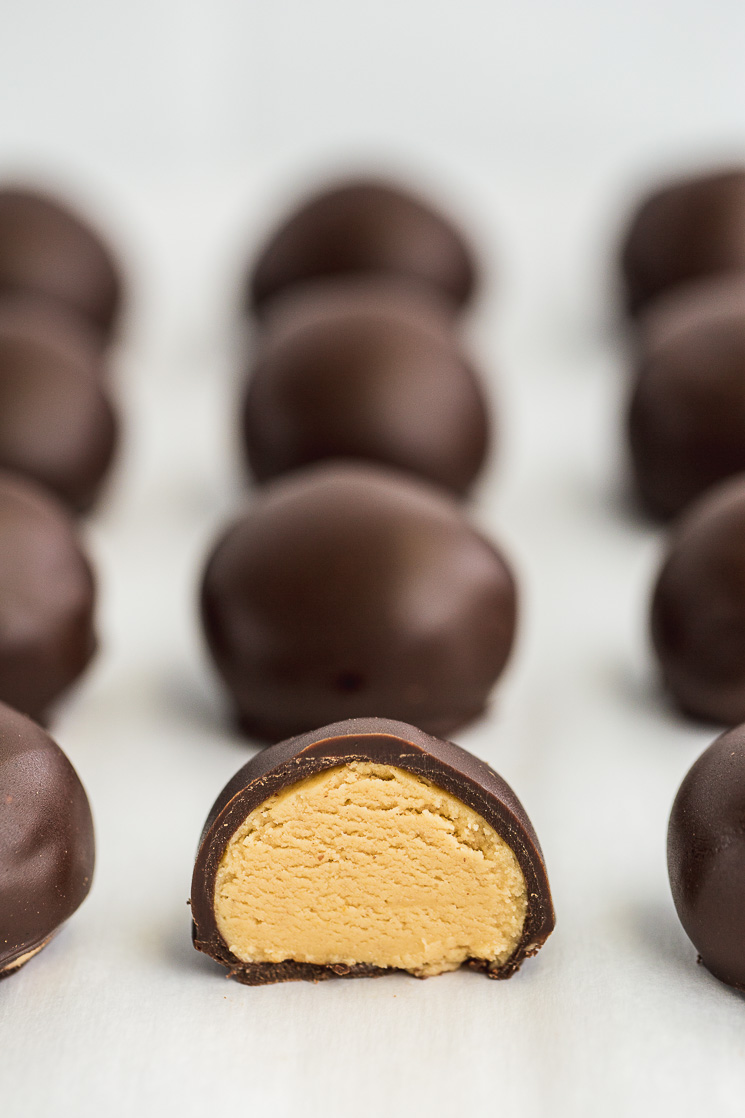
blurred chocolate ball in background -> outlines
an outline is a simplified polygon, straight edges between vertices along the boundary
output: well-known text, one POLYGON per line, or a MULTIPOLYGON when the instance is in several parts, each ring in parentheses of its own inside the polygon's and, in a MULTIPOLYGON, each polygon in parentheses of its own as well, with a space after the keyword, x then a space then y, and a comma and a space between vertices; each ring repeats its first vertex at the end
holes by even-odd
POLYGON ((642 504, 654 517, 667 518, 678 514, 686 505, 718 481, 745 470, 745 273, 690 284, 674 289, 655 302, 644 317, 638 341, 635 382, 629 408, 628 429, 634 480, 642 504))
POLYGON ((51 706, 84 670, 97 648, 94 627, 95 584, 91 567, 86 557, 71 516, 59 502, 33 482, 0 471, 0 699, 35 719, 45 719, 51 706))
POLYGON ((75 512, 86 512, 95 501, 111 463, 116 443, 117 423, 114 409, 104 384, 103 359, 95 348, 73 343, 69 331, 59 328, 51 317, 23 323, 10 317, 4 321, 0 304, 0 468, 24 474, 49 488, 75 512))
POLYGON ((96 231, 64 203, 44 193, 28 188, 6 186, 0 189, 0 293, 24 293, 49 299, 81 314, 107 339, 112 335, 121 303, 121 282, 117 265, 110 250, 96 231))
POLYGON ((375 179, 360 179, 329 186, 298 206, 269 238, 254 265, 250 281, 249 304, 263 313, 265 304, 282 290, 314 278, 360 273, 380 274, 407 278, 443 296, 455 307, 461 307, 470 299, 476 284, 476 269, 470 247, 452 221, 426 200, 393 183, 375 179))
POLYGON ((665 685, 681 709, 694 716, 731 726, 745 721, 745 475, 741 474, 713 488, 687 511, 675 528, 653 594, 651 618, 652 637, 665 685))
POLYGON ((745 168, 733 167, 674 179, 664 184, 644 199, 632 218, 622 245, 621 266, 627 306, 634 315, 658 294, 678 284, 708 275, 745 269, 745 168))
POLYGON ((483 387, 453 330, 441 300, 405 283, 365 278, 306 284, 278 298, 259 336, 246 387, 242 416, 245 451, 253 474, 260 482, 323 459, 344 458, 377 461, 425 478, 462 496, 469 489, 482 467, 487 449, 489 429, 488 411, 483 387))
POLYGON ((44 948, 61 925, 75 912, 90 891, 95 859, 95 845, 92 815, 86 793, 73 766, 58 745, 37 724, 0 701, 0 788, 2 792, 2 819, 0 827, 0 979, 13 974, 44 948))

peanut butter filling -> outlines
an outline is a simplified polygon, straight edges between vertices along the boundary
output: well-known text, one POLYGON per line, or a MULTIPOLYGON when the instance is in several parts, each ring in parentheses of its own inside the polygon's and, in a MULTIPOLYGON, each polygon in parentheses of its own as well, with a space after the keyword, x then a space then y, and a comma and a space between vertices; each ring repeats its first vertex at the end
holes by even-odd
POLYGON ((243 962, 281 962, 287 960, 324 965, 364 964, 403 969, 422 976, 453 970, 470 958, 506 963, 520 941, 527 910, 527 886, 514 853, 489 824, 467 805, 425 779, 389 765, 355 761, 309 777, 267 799, 250 814, 228 842, 217 872, 214 899, 217 928, 233 954, 243 962))

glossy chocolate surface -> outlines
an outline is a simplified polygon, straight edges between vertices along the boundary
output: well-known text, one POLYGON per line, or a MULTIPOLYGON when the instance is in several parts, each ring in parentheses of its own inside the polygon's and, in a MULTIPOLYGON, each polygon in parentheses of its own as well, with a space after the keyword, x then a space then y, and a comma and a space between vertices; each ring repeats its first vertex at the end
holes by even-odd
POLYGON ((83 552, 71 516, 55 499, 29 481, 2 472, 0 476, 0 700, 37 719, 45 715, 54 701, 71 685, 90 661, 96 646, 93 621, 95 591, 91 567, 83 552))
POLYGON ((103 382, 103 361, 95 347, 73 342, 69 329, 47 317, 42 325, 25 314, 25 324, 18 315, 4 314, 0 302, 0 468, 26 475, 47 487, 76 512, 86 512, 94 502, 111 463, 116 441, 116 417, 103 382))
POLYGON ((228 968, 231 977, 251 986, 297 979, 320 979, 336 977, 372 977, 390 973, 390 969, 365 965, 345 966, 321 966, 291 961, 280 963, 246 963, 234 957, 217 929, 213 903, 216 872, 228 841, 252 810, 275 793, 313 774, 353 761, 368 761, 391 765, 425 778, 470 806, 495 829, 515 854, 527 884, 529 904, 521 939, 513 955, 499 968, 490 968, 486 960, 470 960, 468 965, 494 978, 510 978, 526 958, 536 953, 554 929, 554 915, 550 889, 540 845, 527 815, 511 788, 486 764, 451 742, 439 740, 412 726, 382 718, 357 718, 324 727, 278 744, 259 753, 232 778, 213 805, 201 837, 193 876, 191 905, 195 946, 228 968))
POLYGON ((475 286, 475 268, 469 246, 453 223, 424 200, 396 185, 381 180, 363 179, 330 186, 300 205, 270 237, 255 264, 250 287, 250 303, 258 309, 285 288, 319 277, 361 272, 406 277, 440 293, 457 307, 467 303, 475 286))
POLYGON ((516 587, 501 553, 472 528, 455 501, 429 485, 379 467, 337 464, 314 467, 269 484, 218 542, 208 562, 202 588, 202 616, 208 644, 248 733, 274 741, 335 720, 363 715, 401 718, 442 736, 480 714, 510 654, 516 623, 516 587))
POLYGON ((653 640, 665 684, 679 705, 691 715, 732 726, 745 720, 745 477, 741 475, 717 486, 690 508, 675 529, 653 594, 651 626, 653 640))
POLYGON ((12 974, 50 940, 57 929, 74 913, 89 892, 94 866, 94 832, 89 804, 83 787, 71 763, 61 749, 37 724, 0 702, 0 979, 12 974))
POLYGON ((713 975, 729 985, 745 991, 745 796, 745 727, 739 726, 718 738, 696 761, 682 782, 673 806, 668 829, 668 869, 672 894, 681 923, 699 953, 699 959, 713 975))
POLYGON ((353 458, 386 463, 464 495, 477 475, 486 455, 488 435, 487 407, 479 379, 463 352, 440 303, 428 299, 419 289, 389 282, 351 280, 307 285, 278 300, 261 334, 248 379, 243 409, 243 434, 248 461, 256 479, 263 481, 317 461, 332 458, 353 458))
POLYGON ((81 218, 56 199, 33 190, 7 187, 0 190, 0 293, 22 293, 37 294, 71 308, 83 315, 106 337, 112 332, 121 300, 121 286, 117 267, 108 248, 97 233, 81 218))
POLYGON ((704 276, 745 269, 745 168, 733 168, 672 180, 647 197, 634 215, 624 240, 621 263, 628 307, 635 314, 652 298, 675 285, 704 276))
POLYGON ((635 485, 643 504, 652 515, 665 518, 675 515, 716 482, 745 469, 745 273, 741 276, 696 282, 676 289, 660 299, 646 314, 640 334, 637 375, 630 406, 628 428, 635 485))

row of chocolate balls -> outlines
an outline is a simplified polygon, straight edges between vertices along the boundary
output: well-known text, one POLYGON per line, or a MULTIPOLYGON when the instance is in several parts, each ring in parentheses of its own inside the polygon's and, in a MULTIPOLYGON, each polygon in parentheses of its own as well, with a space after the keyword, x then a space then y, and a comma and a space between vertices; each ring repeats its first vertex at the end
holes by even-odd
MULTIPOLYGON (((345 456, 382 461, 464 494, 484 463, 490 426, 482 385, 456 336, 455 315, 475 286, 475 270, 467 243, 452 223, 433 207, 402 189, 385 183, 359 182, 329 189, 300 209, 269 241, 252 272, 249 302, 263 325, 244 406, 245 446, 252 471, 260 481, 323 457, 345 456)), ((19 471, 49 487, 78 513, 91 507, 111 462, 116 439, 115 411, 106 382, 106 347, 116 327, 122 302, 122 282, 112 253, 94 229, 54 199, 28 191, 5 189, 0 198, 0 467, 19 471)))
MULTIPOLYGON (((260 481, 323 456, 369 457, 408 469, 462 494, 471 484, 484 458, 488 425, 482 389, 451 329, 453 315, 469 298, 477 282, 473 254, 450 220, 398 187, 358 182, 326 191, 297 210, 268 242, 252 274, 249 301, 264 323, 243 410, 247 455, 260 481)), ((650 197, 637 212, 624 242, 622 261, 629 306, 640 318, 636 377, 629 417, 630 440, 637 490, 655 515, 672 516, 710 484, 745 467, 742 378, 745 348, 745 170, 734 169, 671 183, 650 197)), ((90 506, 112 456, 115 434, 113 409, 101 370, 107 361, 101 350, 117 324, 122 298, 118 266, 97 232, 58 203, 33 192, 5 189, 0 200, 0 465, 33 475, 79 511, 90 506)))
MULTIPOLYGON (((485 455, 487 431, 485 396, 455 337, 453 316, 476 285, 473 255, 450 220, 402 190, 382 184, 355 183, 322 192, 286 219, 261 253, 251 278, 249 300, 263 323, 245 398, 244 419, 248 456, 260 481, 319 459, 347 456, 381 461, 461 493, 471 484, 485 455)), ((738 276, 738 218, 745 205, 745 173, 731 171, 670 185, 644 204, 631 225, 623 257, 631 307, 647 307, 641 345, 645 356, 632 403, 632 440, 641 492, 689 495, 737 464, 741 368, 736 341, 743 335, 743 281, 738 276)), ((114 421, 100 377, 101 343, 115 322, 121 286, 111 255, 96 234, 54 202, 26 193, 8 191, 0 195, 0 275, 5 296, 0 305, 0 385, 5 384, 0 464, 39 479, 79 511, 90 503, 112 453, 114 421)), ((350 692, 363 690, 371 675, 360 667, 345 666, 330 674, 350 692)), ((726 710, 682 696, 684 706, 730 721, 743 715, 742 706, 726 710)), ((224 643, 217 632, 218 661, 230 661, 230 629, 224 643)), ((481 681, 468 705, 470 712, 480 708, 487 685, 481 681)), ((244 710, 244 717, 259 733, 267 718, 244 710)), ((663 638, 657 640, 667 677, 671 674, 663 638)), ((505 662, 510 635, 500 641, 498 664, 505 662)), ((295 633, 279 618, 278 631, 292 640, 295 633)), ((489 663, 482 674, 492 681, 500 669, 489 663)), ((688 657, 706 665, 699 646, 688 657)), ((370 588, 364 583, 355 591, 366 600, 370 588)), ((405 705, 391 713, 415 716, 405 705)), ((290 574, 287 587, 300 587, 290 574)), ((328 542, 338 552, 342 540, 328 542)))
MULTIPOLYGON (((193 944, 225 966, 232 977, 252 985, 291 979, 378 974, 392 967, 424 976, 466 963, 496 978, 506 978, 541 947, 554 927, 553 905, 542 850, 518 797, 494 771, 466 751, 402 723, 384 719, 353 719, 293 738, 263 751, 236 773, 217 798, 202 831, 192 882, 193 944), (455 817, 487 842, 472 865, 462 844, 436 851, 435 830, 428 838, 435 844, 420 867, 422 834, 410 849, 400 843, 401 816, 394 809, 396 782, 409 774, 433 812, 444 795, 455 796, 455 817), (349 932, 344 916, 352 904, 358 921, 374 920, 379 900, 367 898, 366 889, 385 896, 392 886, 376 857, 391 858, 390 850, 400 852, 398 872, 422 878, 410 892, 396 888, 396 906, 408 915, 407 951, 399 958, 395 920, 360 945, 356 924, 349 932), (332 804, 321 787, 323 830, 306 853, 312 784, 324 773, 345 772, 339 811, 351 806, 350 818, 328 829, 332 804), (292 914, 309 903, 310 864, 315 870, 329 860, 334 888, 315 899, 316 943, 309 955, 292 914), (283 866, 286 895, 278 896, 272 861, 295 844, 300 858, 300 879, 283 866), (257 878, 252 879, 250 833, 286 827, 286 842, 253 851, 257 878), (356 796, 355 781, 390 782, 380 804, 356 796), (468 914, 476 883, 490 910, 468 914), (438 892, 443 881, 448 883, 448 904, 438 912, 438 892), (482 928, 494 926, 485 941, 482 928)), ((37 724, 0 702, 0 978, 13 974, 35 956, 86 898, 91 886, 95 857, 94 829, 88 799, 78 776, 62 750, 37 724)), ((690 768, 675 798, 668 826, 668 868, 672 895, 682 924, 710 972, 725 983, 745 990, 745 844, 741 819, 745 789, 745 725, 719 737, 690 768)))
MULTIPOLYGON (((402 497, 401 481, 393 479, 390 475, 384 479, 372 469, 365 478, 365 471, 361 468, 357 471, 352 470, 350 475, 349 468, 340 467, 329 475, 324 471, 316 471, 313 476, 307 476, 292 483, 286 483, 281 491, 277 489, 266 495, 266 502, 269 507, 269 515, 262 527, 259 523, 258 542, 258 553, 255 557, 255 563, 266 579, 267 573, 272 567, 276 568, 278 553, 272 549, 275 544, 285 542, 290 545, 303 539, 304 533, 298 534, 297 509, 293 510, 291 501, 287 503, 287 494, 297 495, 293 488, 298 482, 302 486, 317 485, 320 504, 314 508, 312 504, 306 523, 306 528, 311 528, 317 522, 324 522, 330 518, 333 527, 338 518, 346 519, 346 513, 339 514, 339 485, 341 481, 342 499, 344 489, 348 489, 347 498, 351 487, 351 499, 347 501, 347 508, 357 505, 362 508, 364 517, 364 507, 367 502, 370 491, 367 487, 367 482, 371 480, 385 490, 384 511, 382 517, 382 525, 386 529, 390 522, 390 501, 408 519, 409 511, 402 497), (353 481, 364 481, 363 490, 355 493, 353 481), (277 503, 285 506, 277 514, 277 503), (289 512, 289 519, 283 519, 286 512, 289 512), (267 548, 267 530, 269 547, 267 548)), ((226 599, 227 586, 227 605, 231 604, 230 578, 237 570, 239 579, 243 577, 246 552, 245 539, 239 540, 236 551, 235 542, 236 530, 234 529, 213 558, 205 583, 205 601, 209 618, 210 588, 210 571, 216 568, 218 573, 213 578, 216 589, 215 594, 217 600, 226 599), (227 583, 221 578, 226 571, 228 576, 227 583), (231 559, 231 540, 232 542, 232 562, 231 559)), ((240 636, 245 638, 244 647, 258 631, 261 637, 260 627, 261 617, 250 616, 253 605, 249 610, 249 617, 244 616, 237 626, 240 636)), ((453 553, 452 543, 462 530, 463 524, 459 524, 457 531, 453 532, 452 519, 446 529, 448 548, 438 548, 443 559, 443 567, 448 568, 451 554, 459 555, 457 547, 453 553)), ((353 692, 365 687, 365 678, 361 673, 353 671, 345 671, 337 682, 344 681, 343 689, 353 692)), ((337 570, 333 572, 335 577, 343 576, 348 567, 348 563, 345 559, 344 542, 332 533, 332 542, 338 542, 340 559, 337 570)), ((295 672, 304 670, 307 650, 301 648, 299 661, 294 664, 295 672)), ((434 615, 441 611, 441 596, 438 594, 432 598, 438 609, 433 610, 434 615)), ((274 597, 283 595, 285 589, 280 578, 275 591, 274 597)), ((303 601, 303 592, 300 586, 294 597, 294 604, 303 601)), ((490 572, 493 582, 494 570, 492 553, 485 565, 492 568, 490 572)), ((311 637, 319 637, 312 623, 305 628, 310 630, 311 637)), ((454 717, 452 710, 446 710, 444 717, 445 723, 454 717)), ((269 629, 276 624, 276 618, 273 614, 269 619, 269 629)), ((286 674, 287 664, 280 664, 280 674, 286 674)), ((272 600, 271 586, 265 588, 268 599, 272 600)), ((405 614, 406 595, 399 602, 405 614)), ((249 712, 244 711, 244 716, 250 721, 255 717, 249 712)), ((221 646, 222 636, 218 631, 216 645, 221 646)), ((410 689, 415 695, 417 687, 416 679, 410 689)), ((433 535, 432 529, 424 533, 423 539, 433 535)), ((251 556, 252 547, 250 537, 248 543, 248 555, 251 556)), ((483 694, 478 694, 479 705, 483 705, 483 694)), ((314 582, 318 573, 317 569, 311 572, 314 582)), ((328 553, 323 553, 322 564, 326 562, 328 553)), ((269 733, 265 725, 260 732, 269 733)), ((484 566, 484 556, 482 548, 481 561, 484 566)), ((452 565, 460 566, 460 559, 452 565)), ((393 585, 397 586, 397 579, 393 578, 393 585)), ((429 491, 430 499, 434 496, 433 491, 429 491)), ((373 528, 380 528, 379 524, 373 524, 373 528)), ((454 716, 462 720, 463 714, 454 716)), ((305 500, 301 497, 301 504, 306 504, 305 500)), ((306 717, 305 712, 297 717, 306 717)), ((251 587, 252 595, 256 587, 251 587)), ((411 544, 410 539, 403 542, 411 544)), ((272 671, 278 666, 274 663, 272 671)), ((240 596, 237 603, 240 608, 240 596)), ((473 566, 479 565, 475 560, 473 566)), ((441 710, 437 716, 442 717, 441 710)), ((333 545, 330 552, 334 553, 333 545)), ((420 488, 420 494, 424 491, 420 488)))
POLYGON ((0 699, 36 719, 45 718, 58 697, 77 679, 95 653, 95 581, 72 515, 88 511, 97 496, 115 449, 117 421, 106 380, 106 349, 115 330, 121 306, 121 280, 110 250, 88 223, 53 198, 27 189, 0 189, 0 699))
MULTIPOLYGON (((227 967, 231 976, 252 985, 291 979, 370 975, 403 969, 422 977, 468 965, 494 978, 508 978, 542 946, 554 927, 553 903, 542 853, 532 825, 514 792, 490 767, 461 748, 400 722, 380 718, 346 720, 268 747, 237 772, 217 798, 203 830, 193 873, 191 902, 194 945, 227 967)), ((86 792, 65 754, 37 724, 0 702, 0 979, 14 973, 31 960, 83 902, 91 886, 95 856, 94 827, 86 792)))
MULTIPOLYGON (((356 183, 327 191, 299 208, 268 242, 253 272, 250 301, 264 321, 243 408, 248 455, 260 480, 320 459, 345 456, 378 460, 463 493, 485 457, 487 426, 483 392, 455 338, 452 317, 475 287, 472 253, 450 221, 417 199, 389 185, 356 183)), ((743 444, 739 412, 745 301, 737 232, 745 204, 745 173, 731 170, 668 186, 643 205, 632 224, 623 256, 631 308, 646 308, 641 347, 644 356, 631 410, 637 477, 650 505, 670 512, 717 477, 737 467, 743 444)), ((101 345, 115 321, 121 285, 110 254, 95 233, 57 204, 29 193, 6 191, 0 195, 0 386, 5 385, 0 432, 0 463, 45 483, 78 511, 90 504, 111 455, 115 425, 100 375, 101 345)), ((696 620, 705 587, 690 586, 679 594, 692 619, 687 623, 674 602, 672 621, 655 620, 655 637, 668 681, 685 708, 733 723, 745 715, 734 631, 742 625, 739 590, 717 574, 719 627, 696 620), (701 699, 673 663, 682 656, 691 662, 705 689, 727 693, 701 699)), ((463 708, 475 713, 509 652, 515 601, 504 610, 501 644, 463 708)), ((231 666, 230 627, 222 640, 209 584, 205 591, 206 614, 218 661, 227 676, 239 670, 240 659, 231 666)), ((350 694, 363 690, 371 678, 356 654, 328 675, 350 694)), ((272 720, 238 702, 256 731, 272 720)), ((666 595, 661 589, 654 617, 663 618, 666 595)), ((277 630, 292 641, 293 630, 280 617, 277 630)), ((406 704, 390 712, 418 720, 406 704)), ((728 571, 736 566, 734 544, 729 545, 728 571)), ((281 662, 275 674, 298 677, 281 662)), ((330 549, 343 553, 342 540, 329 540, 330 549)), ((289 574, 287 584, 299 594, 301 585, 289 574)), ((367 601, 365 583, 356 592, 367 601)), ((216 574, 215 599, 222 593, 216 574)))
POLYGON ((218 541, 208 563, 202 587, 202 611, 208 643, 247 733, 272 741, 349 717, 383 716, 411 723, 437 735, 447 734, 480 713, 509 656, 516 624, 516 584, 502 554, 472 527, 452 497, 465 495, 485 460, 488 432, 486 393, 457 336, 456 314, 475 288, 474 255, 450 218, 389 183, 351 182, 321 191, 289 213, 259 255, 249 283, 250 303, 258 318, 257 341, 243 400, 243 423, 249 463, 263 487, 242 517, 218 541))
MULTIPOLYGON (((472 530, 444 491, 462 495, 473 481, 487 453, 488 425, 485 394, 456 336, 455 316, 476 285, 472 254, 451 220, 405 190, 384 183, 356 182, 327 190, 294 213, 269 240, 252 273, 249 301, 262 320, 261 339, 245 402, 248 456, 260 480, 319 459, 340 457, 376 461, 381 467, 347 466, 308 480, 317 526, 309 557, 303 510, 287 530, 301 535, 283 568, 269 533, 259 542, 258 571, 233 586, 223 556, 210 562, 204 593, 206 627, 218 664, 227 676, 238 674, 242 718, 255 733, 273 737, 363 710, 414 719, 428 728, 448 731, 479 712, 510 651, 515 623, 515 583, 499 553, 472 530), (251 618, 252 601, 279 603, 274 617, 251 618), (254 671, 241 660, 247 627, 254 633, 254 671), (319 658, 319 635, 337 630, 340 639, 319 658), (324 589, 325 574, 347 568, 324 589), (232 638, 236 638, 239 663, 232 664, 232 638), (266 648, 255 647, 262 632, 269 637, 266 648), (261 697, 256 711, 245 692, 261 697)), ((120 306, 122 285, 112 255, 96 232, 56 201, 25 190, 0 192, 0 390, 7 424, 0 427, 0 466, 41 483, 79 513, 90 506, 112 456, 115 422, 101 372, 120 306)), ((83 668, 94 647, 93 579, 72 527, 44 495, 6 477, 0 486, 0 519, 7 544, 0 574, 16 603, 20 586, 36 664, 48 661, 58 670, 43 673, 18 666, 16 644, 1 642, 0 698, 38 718, 83 668), (53 581, 35 555, 65 555, 53 581)), ((267 494, 267 523, 275 523, 274 505, 284 497, 267 494)), ((263 504, 250 512, 255 526, 263 504)))
POLYGON ((733 726, 745 719, 745 477, 745 382, 745 168, 699 174, 667 183, 647 199, 634 217, 626 238, 622 259, 629 308, 641 317, 637 341, 637 371, 628 414, 631 455, 638 493, 650 513, 665 518, 679 516, 652 600, 652 636, 666 686, 687 713, 733 726))

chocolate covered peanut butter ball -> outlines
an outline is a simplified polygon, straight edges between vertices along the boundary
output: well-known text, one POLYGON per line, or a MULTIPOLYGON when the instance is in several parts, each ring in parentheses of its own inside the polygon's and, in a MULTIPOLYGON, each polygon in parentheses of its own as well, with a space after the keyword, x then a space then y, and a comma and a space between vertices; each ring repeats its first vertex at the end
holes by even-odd
POLYGON ((0 701, 0 979, 13 974, 43 949, 62 924, 76 911, 89 892, 94 868, 94 831, 88 799, 75 770, 59 746, 35 723, 0 701))
POLYGON ((356 716, 386 716, 410 721, 433 733, 445 734, 482 713, 490 691, 509 658, 516 625, 516 586, 509 568, 499 551, 469 523, 456 502, 432 486, 380 467, 338 464, 313 467, 269 484, 219 539, 209 559, 202 584, 202 617, 208 645, 247 732, 274 741, 331 721, 356 716))
POLYGON ((0 699, 37 720, 46 717, 52 705, 84 671, 96 649, 94 622, 95 587, 91 566, 84 552, 73 521, 66 509, 52 496, 28 480, 0 472, 0 699))
POLYGON ((644 200, 634 215, 624 239, 621 262, 627 304, 631 313, 637 313, 653 298, 676 285, 705 276, 745 269, 745 167, 732 167, 675 179, 663 185, 644 200))
POLYGON ((696 761, 681 784, 672 809, 668 831, 668 871, 675 906, 683 927, 699 953, 699 960, 716 978, 740 990, 745 990, 745 793, 745 727, 739 726, 718 738, 696 761))
POLYGON ((359 179, 333 184, 299 205, 269 238, 257 260, 251 277, 249 303, 260 311, 280 291, 315 278, 364 273, 398 277, 415 282, 447 299, 453 307, 460 307, 470 299, 476 280, 472 253, 463 236, 449 218, 421 198, 401 186, 379 179, 359 179))
POLYGON ((488 410, 481 381, 456 336, 440 302, 410 285, 388 281, 347 279, 306 285, 278 298, 262 329, 251 365, 243 405, 243 435, 247 458, 254 475, 260 482, 323 459, 346 458, 381 462, 427 479, 461 495, 469 489, 483 465, 488 443, 488 410))
POLYGON ((740 475, 713 488, 690 508, 675 527, 654 591, 651 616, 652 637, 665 685, 679 706, 686 712, 700 718, 733 726, 745 720, 745 476, 740 475))
POLYGON ((72 330, 37 309, 32 318, 31 311, 4 312, 0 299, 0 468, 23 474, 48 488, 77 513, 87 512, 94 503, 111 465, 117 440, 117 418, 105 383, 103 355, 83 337, 73 338, 72 330))
POLYGON ((404 971, 422 978, 468 966, 493 978, 509 978, 545 941, 555 925, 551 895, 540 845, 524 809, 511 789, 491 768, 461 748, 400 722, 374 717, 336 723, 268 748, 242 768, 219 795, 204 827, 193 875, 191 906, 195 946, 225 966, 232 978, 249 985, 340 977, 373 977, 404 971))
POLYGON ((109 248, 87 221, 62 202, 48 194, 29 188, 7 186, 0 189, 0 293, 24 293, 41 297, 69 308, 87 319, 107 339, 114 329, 121 302, 121 283, 117 265, 109 248))

